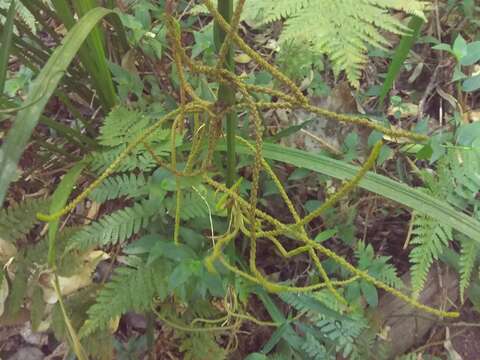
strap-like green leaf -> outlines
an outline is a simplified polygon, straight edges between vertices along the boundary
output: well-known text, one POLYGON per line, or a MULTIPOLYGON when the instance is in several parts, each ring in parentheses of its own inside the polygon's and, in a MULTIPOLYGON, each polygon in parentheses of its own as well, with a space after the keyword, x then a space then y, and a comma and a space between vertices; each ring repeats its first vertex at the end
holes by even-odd
MULTIPOLYGON (((423 192, 399 182, 390 179, 384 176, 370 172, 360 181, 359 186, 367 190, 380 195, 423 214, 426 214, 436 219, 440 222, 451 227, 478 242, 480 242, 480 222, 477 220, 453 208, 447 202, 436 199, 423 192)), ((342 180, 346 180, 350 179, 357 174, 359 168, 341 161, 328 158, 324 156, 309 153, 301 150, 289 148, 274 144, 264 143, 263 148, 263 156, 267 159, 274 160, 295 165, 297 167, 307 169, 333 177, 342 180)), ((250 153, 246 146, 237 142, 239 153, 250 153)))
POLYGON ((395 52, 394 56, 390 65, 379 96, 379 106, 383 106, 385 98, 392 87, 400 72, 402 66, 407 58, 410 51, 416 40, 417 39, 424 21, 421 17, 413 16, 408 26, 411 31, 403 36, 395 52))
POLYGON ((22 110, 18 113, 14 123, 5 140, 5 142, 0 150, 0 203, 3 203, 8 187, 15 175, 18 162, 35 126, 36 126, 45 106, 59 83, 68 67, 79 50, 81 46, 97 23, 107 16, 115 13, 113 11, 103 8, 96 8, 85 14, 69 32, 66 36, 61 46, 56 49, 49 60, 35 80, 25 102, 27 104, 33 103, 32 105, 22 110), (37 99, 44 94, 40 101, 33 102, 37 99))
POLYGON ((13 28, 14 16, 15 18, 16 1, 12 0, 9 9, 7 17, 5 24, 3 28, 3 32, 1 40, 0 57, 0 94, 3 94, 4 88, 8 66, 9 53, 12 40, 13 28))

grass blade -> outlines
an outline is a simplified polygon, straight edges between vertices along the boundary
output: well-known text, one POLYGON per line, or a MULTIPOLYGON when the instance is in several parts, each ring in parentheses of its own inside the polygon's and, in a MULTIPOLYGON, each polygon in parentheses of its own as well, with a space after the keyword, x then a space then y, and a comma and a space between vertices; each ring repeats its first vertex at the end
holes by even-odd
MULTIPOLYGON (((109 110, 117 103, 115 88, 111 74, 107 64, 107 57, 104 46, 105 44, 104 37, 100 27, 97 25, 91 32, 86 42, 86 47, 88 51, 87 57, 92 60, 93 69, 88 69, 96 85, 96 88, 103 100, 102 101, 105 110, 109 110)), ((81 17, 97 6, 94 0, 78 0, 73 2, 74 6, 79 17, 81 17)))
POLYGON ((265 290, 261 288, 257 288, 255 292, 265 307, 265 308, 274 322, 281 323, 284 328, 282 335, 283 339, 289 344, 289 346, 300 352, 303 341, 301 337, 297 335, 295 331, 284 316, 282 312, 277 306, 269 294, 265 290))
MULTIPOLYGON (((471 238, 475 241, 480 242, 480 222, 477 220, 461 212, 456 210, 446 202, 434 198, 416 189, 399 182, 390 179, 383 176, 370 172, 360 181, 359 186, 367 190, 382 196, 421 213, 426 214, 451 227, 463 234, 471 238)), ((276 144, 264 143, 263 148, 263 156, 267 159, 274 160, 290 164, 300 168, 304 168, 342 180, 346 180, 350 179, 357 174, 359 168, 341 161, 328 158, 324 156, 309 153, 301 150, 289 148, 276 144)), ((237 141, 237 152, 245 154, 252 154, 246 146, 237 141)), ((220 149, 225 150, 225 146, 223 143, 220 149)))
POLYGON ((8 65, 9 55, 12 39, 13 31, 13 26, 15 14, 16 5, 16 1, 12 0, 9 8, 8 13, 5 24, 3 28, 3 33, 1 41, 2 45, 0 51, 0 94, 4 93, 4 88, 8 69, 8 65))
POLYGON ((97 8, 92 10, 79 20, 77 24, 68 32, 61 46, 58 47, 32 84, 31 90, 24 103, 32 105, 20 111, 17 116, 10 131, 7 135, 4 143, 0 151, 0 204, 4 201, 8 187, 15 175, 18 162, 35 126, 36 126, 45 106, 62 78, 65 72, 89 34, 98 22, 108 15, 116 14, 111 10, 103 8, 97 8))
MULTIPOLYGON (((81 161, 72 167, 64 176, 52 196, 50 208, 50 212, 55 212, 63 208, 68 200, 69 197, 74 188, 78 178, 87 164, 85 161, 81 161)), ((56 258, 56 237, 59 226, 60 219, 49 222, 48 235, 49 244, 48 251, 48 264, 50 268, 55 268, 56 258)))
MULTIPOLYGON (((90 76, 103 108, 107 111, 111 109, 116 104, 116 96, 112 78, 106 63, 106 56, 101 39, 98 26, 95 26, 91 31, 83 46, 81 48, 79 54, 82 63, 90 76)), ((52 2, 58 16, 70 31, 75 25, 75 19, 73 10, 67 0, 53 0, 52 2)), ((80 0, 73 2, 80 18, 95 6, 89 1, 80 0)))
POLYGON ((413 16, 408 26, 411 31, 403 36, 395 52, 394 56, 390 65, 380 93, 379 102, 379 108, 383 107, 385 98, 391 89, 400 72, 402 66, 407 57, 419 34, 424 21, 421 17, 413 16))

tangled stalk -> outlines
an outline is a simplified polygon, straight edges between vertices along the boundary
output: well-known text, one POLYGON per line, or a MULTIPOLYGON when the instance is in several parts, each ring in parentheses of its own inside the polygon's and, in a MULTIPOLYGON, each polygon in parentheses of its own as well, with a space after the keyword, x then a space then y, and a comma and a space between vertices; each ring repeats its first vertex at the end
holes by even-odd
POLYGON ((38 214, 40 220, 53 221, 73 210, 95 188, 112 173, 139 144, 145 145, 159 165, 170 169, 177 179, 175 228, 174 240, 177 244, 179 239, 181 200, 179 178, 202 175, 204 183, 219 192, 226 198, 232 219, 228 232, 218 237, 209 255, 204 259, 207 270, 215 272, 217 262, 237 275, 262 287, 269 292, 309 292, 324 288, 328 289, 340 303, 348 304, 338 289, 359 279, 363 280, 399 298, 415 308, 440 317, 459 317, 458 312, 449 312, 430 307, 376 279, 367 272, 357 268, 333 251, 311 239, 304 227, 350 193, 373 166, 380 152, 383 142, 377 143, 355 177, 345 183, 317 209, 303 218, 299 215, 281 183, 262 155, 263 124, 260 113, 269 109, 301 109, 343 123, 349 123, 374 129, 392 138, 401 138, 416 142, 428 140, 426 136, 397 128, 387 127, 367 118, 336 113, 311 104, 298 87, 285 75, 244 42, 237 32, 243 1, 238 1, 231 24, 226 21, 209 0, 203 0, 216 22, 227 35, 219 52, 217 66, 207 66, 191 59, 182 45, 180 27, 172 13, 167 13, 165 20, 180 82, 181 101, 178 108, 163 117, 140 134, 93 183, 63 209, 50 215, 38 214), (207 171, 212 165, 212 158, 219 140, 222 136, 222 126, 227 114, 247 109, 254 133, 253 142, 237 137, 237 141, 247 146, 254 158, 252 166, 252 185, 249 200, 242 198, 233 186, 227 186, 210 177, 207 171), (323 282, 297 287, 273 282, 264 277, 257 267, 257 243, 259 239, 268 240, 276 251, 284 258, 289 258, 302 254, 308 254, 323 282), (247 84, 230 69, 224 67, 229 45, 234 45, 252 58, 255 63, 267 71, 286 88, 290 94, 265 87, 247 84), (293 219, 294 223, 284 223, 257 208, 260 175, 263 170, 274 182, 293 219), (226 104, 220 101, 212 102, 200 98, 187 80, 186 70, 193 75, 202 75, 231 89, 238 95, 239 99, 236 104, 226 104), (189 115, 195 119, 194 133, 186 167, 181 171, 177 169, 175 134, 189 115), (147 141, 155 130, 171 123, 172 137, 171 159, 169 163, 157 157, 147 145, 147 141), (229 262, 223 254, 225 247, 241 235, 249 240, 249 271, 244 271, 229 262), (350 278, 338 281, 332 281, 323 267, 320 255, 331 259, 352 274, 350 278), (279 238, 285 234, 300 244, 295 249, 287 251, 279 238), (256 101, 251 93, 264 93, 276 98, 275 102, 256 101), (204 124, 199 124, 199 118, 206 119, 204 124))

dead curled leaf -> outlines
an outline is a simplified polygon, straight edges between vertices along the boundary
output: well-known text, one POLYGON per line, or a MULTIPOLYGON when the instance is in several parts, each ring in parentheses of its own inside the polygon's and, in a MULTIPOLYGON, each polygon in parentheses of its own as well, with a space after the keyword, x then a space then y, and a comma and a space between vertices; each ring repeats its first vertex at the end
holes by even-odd
POLYGON ((9 293, 9 289, 8 282, 4 273, 2 272, 0 276, 0 316, 2 316, 4 311, 4 305, 9 293))
POLYGON ((10 242, 1 238, 0 239, 0 261, 3 265, 4 264, 8 263, 11 258, 16 256, 17 252, 17 250, 15 246, 10 242))
MULTIPOLYGON (((96 251, 91 251, 83 256, 83 265, 78 273, 69 277, 65 277, 59 276, 58 278, 61 294, 66 296, 86 287, 92 283, 92 272, 94 272, 97 265, 100 261, 105 260, 109 258, 108 254, 102 251, 98 250, 96 251)), ((43 290, 43 295, 44 301, 48 304, 55 304, 58 300, 58 298, 53 285, 54 275, 49 269, 40 274, 39 279, 39 283, 43 290)))

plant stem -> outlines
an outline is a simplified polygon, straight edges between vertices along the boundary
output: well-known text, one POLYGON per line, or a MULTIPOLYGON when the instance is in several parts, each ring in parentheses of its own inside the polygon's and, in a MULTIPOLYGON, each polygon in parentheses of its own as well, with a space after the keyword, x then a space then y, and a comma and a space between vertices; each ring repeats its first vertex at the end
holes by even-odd
POLYGON ((8 64, 10 48, 12 42, 13 28, 15 13, 15 0, 13 0, 10 5, 5 23, 5 28, 0 40, 2 45, 0 52, 0 94, 3 94, 8 70, 8 64))
MULTIPOLYGON (((227 153, 226 183, 229 188, 235 183, 236 173, 236 157, 235 142, 237 123, 237 114, 233 111, 226 114, 226 131, 227 153)), ((218 101, 223 106, 229 106, 235 104, 235 92, 230 86, 220 83, 218 95, 218 101)), ((233 0, 218 0, 218 10, 225 20, 230 23, 233 11, 233 0)), ((218 23, 215 22, 214 31, 214 40, 217 52, 218 54, 227 34, 221 29, 218 23)), ((233 48, 230 45, 228 51, 224 64, 224 68, 233 72, 234 70, 233 48)))

